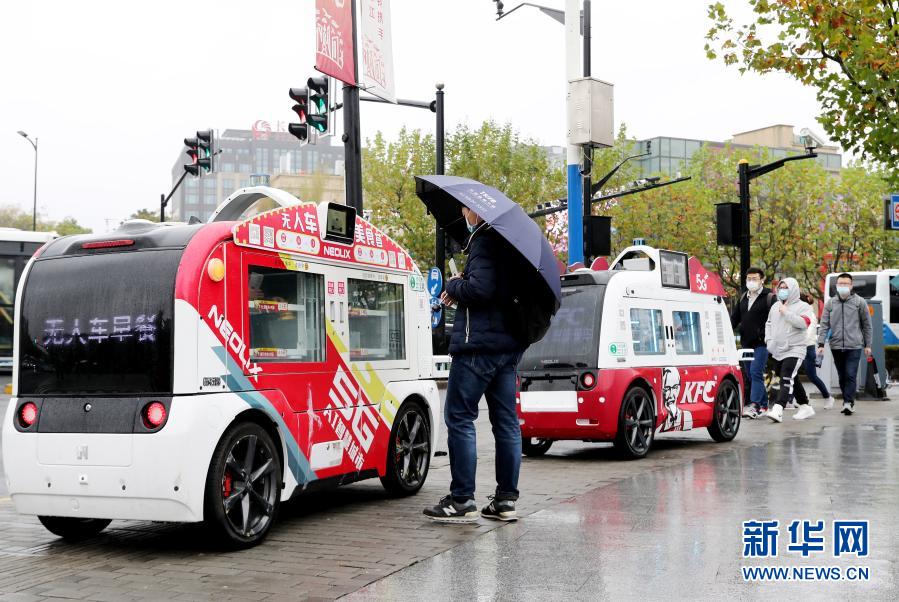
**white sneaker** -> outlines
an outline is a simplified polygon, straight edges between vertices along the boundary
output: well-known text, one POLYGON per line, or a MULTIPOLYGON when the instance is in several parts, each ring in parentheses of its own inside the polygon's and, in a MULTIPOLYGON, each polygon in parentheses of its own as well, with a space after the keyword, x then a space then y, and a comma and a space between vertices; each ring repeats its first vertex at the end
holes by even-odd
POLYGON ((824 400, 823 410, 829 410, 833 408, 834 403, 834 399, 831 395, 824 400))
POLYGON ((775 422, 781 423, 783 419, 783 407, 778 404, 774 404, 769 410, 766 415, 770 419, 775 422))
POLYGON ((794 419, 799 420, 803 420, 811 417, 815 415, 815 412, 811 405, 805 404, 807 405, 803 405, 799 408, 794 416, 794 419))
POLYGON ((854 409, 853 404, 852 404, 848 402, 844 402, 843 404, 842 413, 846 415, 850 415, 853 413, 854 409))

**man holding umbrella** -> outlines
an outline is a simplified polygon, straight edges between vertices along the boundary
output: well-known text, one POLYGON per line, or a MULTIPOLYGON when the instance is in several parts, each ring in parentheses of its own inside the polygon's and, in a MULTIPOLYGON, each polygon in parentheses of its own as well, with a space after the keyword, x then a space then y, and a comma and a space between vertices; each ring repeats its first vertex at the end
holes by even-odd
MULTIPOLYGON (((458 306, 449 345, 452 360, 444 408, 451 472, 450 494, 423 512, 428 518, 441 522, 474 522, 479 516, 502 521, 516 521, 515 503, 519 496, 518 481, 521 459, 521 436, 516 405, 516 371, 520 359, 529 342, 528 337, 515 322, 511 309, 523 290, 531 290, 529 294, 551 296, 533 285, 537 272, 548 264, 554 273, 545 274, 559 287, 559 273, 553 259, 540 264, 545 250, 537 239, 536 254, 523 243, 522 232, 546 241, 536 224, 513 202, 494 189, 473 181, 460 178, 430 176, 418 179, 418 193, 440 224, 454 237, 464 236, 458 227, 464 222, 467 241, 464 251, 468 256, 463 274, 449 279, 442 297, 443 304, 458 306), (477 456, 475 422, 481 396, 486 398, 496 449, 496 491, 479 514, 474 497, 477 456), (514 230, 516 237, 505 235, 514 230), (475 208, 486 214, 487 220, 475 208)), ((553 252, 546 242, 550 258, 553 252)))

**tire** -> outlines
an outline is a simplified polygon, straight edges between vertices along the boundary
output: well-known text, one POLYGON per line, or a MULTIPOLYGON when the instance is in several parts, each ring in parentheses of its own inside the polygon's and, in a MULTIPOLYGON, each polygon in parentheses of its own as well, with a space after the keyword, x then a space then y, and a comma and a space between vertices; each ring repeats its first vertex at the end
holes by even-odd
POLYGON ((425 409, 417 403, 409 402, 403 404, 396 416, 391 431, 387 451, 386 474, 380 479, 383 486, 389 493, 398 496, 408 496, 417 493, 423 485, 428 475, 431 452, 431 430, 428 416, 425 409))
POLYGON ((522 437, 522 452, 529 457, 536 457, 543 456, 550 448, 553 442, 551 439, 522 437))
POLYGON ((206 481, 204 506, 204 520, 211 533, 220 543, 230 548, 245 548, 257 545, 264 539, 275 520, 280 500, 282 470, 279 455, 271 436, 259 425, 249 422, 242 422, 231 425, 219 441, 212 458, 206 481), (250 486, 246 487, 248 475, 250 486))
POLYGON ((739 392, 737 387, 732 380, 724 380, 719 387, 715 400, 712 423, 708 427, 709 435, 717 442, 725 442, 733 440, 739 429, 741 418, 739 392))
POLYGON ((112 521, 108 519, 93 519, 68 517, 38 516, 39 520, 46 529, 52 533, 68 541, 80 541, 94 537, 104 530, 112 521))
POLYGON ((643 387, 635 386, 627 391, 622 401, 619 413, 618 425, 614 445, 622 457, 626 459, 639 459, 645 457, 650 450, 654 438, 655 424, 654 404, 651 396, 643 387))

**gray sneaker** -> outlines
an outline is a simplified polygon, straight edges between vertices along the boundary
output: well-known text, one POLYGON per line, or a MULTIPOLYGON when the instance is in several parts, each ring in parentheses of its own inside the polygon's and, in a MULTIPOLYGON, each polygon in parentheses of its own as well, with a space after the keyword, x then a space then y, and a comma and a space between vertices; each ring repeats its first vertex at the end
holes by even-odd
POLYGON ((437 505, 424 509, 423 514, 430 519, 437 522, 452 523, 469 523, 478 521, 478 510, 475 502, 472 498, 463 503, 454 501, 451 495, 447 495, 441 499, 437 505))
POLYGON ((510 522, 517 520, 517 514, 515 508, 515 502, 512 500, 498 500, 493 496, 488 496, 491 502, 481 510, 481 516, 490 519, 510 522))
POLYGON ((756 405, 751 403, 743 409, 742 417, 750 419, 755 419, 758 415, 758 409, 756 405))
POLYGON ((849 402, 844 402, 843 407, 841 412, 845 415, 852 415, 854 411, 854 404, 849 402))

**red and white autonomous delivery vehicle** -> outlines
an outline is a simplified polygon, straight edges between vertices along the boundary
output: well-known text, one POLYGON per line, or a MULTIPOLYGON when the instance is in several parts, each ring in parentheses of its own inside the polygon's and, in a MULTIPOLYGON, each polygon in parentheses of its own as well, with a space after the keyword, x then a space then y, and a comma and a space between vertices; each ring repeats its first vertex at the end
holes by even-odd
POLYGON ((218 208, 209 223, 189 225, 130 221, 111 234, 69 236, 48 243, 28 266, 21 280, 17 302, 18 326, 15 341, 14 394, 3 423, 3 456, 11 498, 18 512, 34 515, 53 533, 73 539, 97 534, 113 519, 206 522, 230 545, 247 546, 260 542, 272 525, 280 501, 315 486, 337 485, 377 476, 388 490, 400 495, 417 493, 426 479, 438 431, 441 404, 432 374, 431 311, 422 276, 407 252, 344 205, 303 203, 284 191, 259 187, 238 190, 218 208), (260 206, 276 208, 253 215, 260 206))
POLYGON ((719 277, 705 270, 698 260, 685 254, 638 245, 624 250, 607 271, 583 269, 562 276, 562 304, 544 339, 528 348, 519 366, 519 412, 524 452, 529 455, 545 454, 554 440, 612 441, 626 458, 640 458, 649 453, 655 434, 706 427, 715 441, 731 441, 738 432, 742 407, 742 383, 736 347, 719 277))

